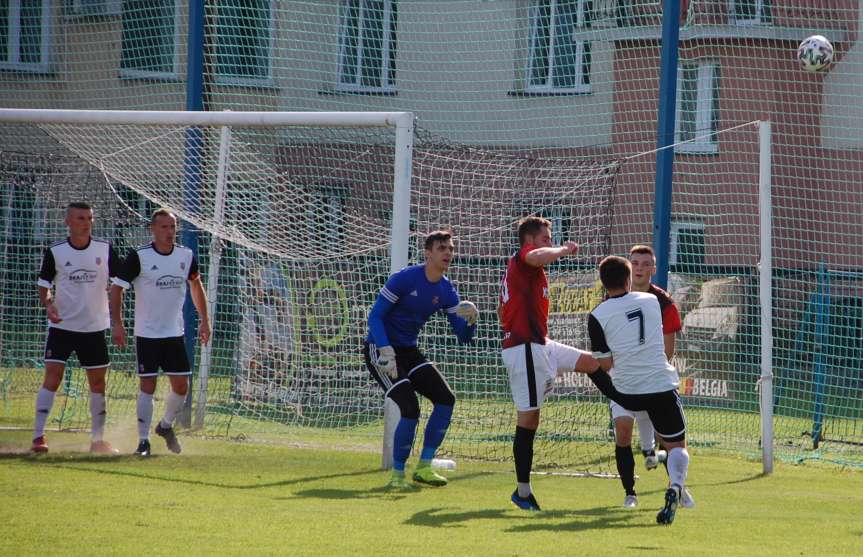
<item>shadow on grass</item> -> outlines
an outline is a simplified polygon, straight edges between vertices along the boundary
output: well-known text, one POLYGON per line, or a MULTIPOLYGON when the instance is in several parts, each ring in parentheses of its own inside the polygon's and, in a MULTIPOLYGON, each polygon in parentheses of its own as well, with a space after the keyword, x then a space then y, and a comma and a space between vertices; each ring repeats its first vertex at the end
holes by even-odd
POLYGON ((656 526, 652 513, 634 512, 614 507, 597 507, 590 509, 558 510, 554 511, 526 512, 508 508, 453 512, 440 508, 427 509, 416 513, 407 520, 404 524, 438 528, 457 528, 468 527, 470 521, 481 520, 504 520, 518 523, 503 529, 508 533, 518 533, 542 531, 556 532, 601 529, 644 528, 656 526))
POLYGON ((77 463, 89 464, 106 463, 116 464, 125 463, 131 463, 142 464, 164 458, 170 459, 175 458, 168 455, 154 455, 144 458, 132 455, 105 456, 93 455, 54 456, 46 455, 0 455, 0 461, 9 460, 30 461, 55 468, 112 476, 134 478, 150 481, 161 481, 180 484, 212 487, 235 490, 248 490, 287 486, 310 482, 376 474, 380 473, 380 469, 363 470, 351 472, 303 477, 270 482, 239 484, 233 484, 175 477, 144 472, 101 468, 77 465, 77 463))
MULTIPOLYGON (((85 462, 91 463, 106 462, 128 462, 143 461, 142 457, 131 454, 118 454, 114 455, 100 454, 95 454, 86 452, 68 453, 63 452, 44 454, 33 454, 29 450, 23 451, 13 452, 0 452, 0 462, 12 460, 50 465, 85 462)), ((152 455, 144 458, 147 460, 154 459, 159 459, 167 455, 152 455)))
POLYGON ((410 497, 419 492, 422 488, 416 487, 408 488, 404 489, 392 490, 383 485, 368 489, 355 489, 357 490, 327 488, 303 490, 286 497, 276 497, 275 500, 319 499, 328 500, 350 500, 371 499, 396 501, 410 497))
POLYGON ((627 529, 639 528, 638 529, 658 527, 655 518, 659 506, 655 509, 646 508, 640 511, 634 511, 614 506, 607 506, 571 511, 562 511, 543 513, 554 519, 564 519, 566 522, 552 521, 534 521, 509 528, 505 532, 512 533, 537 532, 547 531, 552 532, 574 532, 590 530, 627 529))
MULTIPOLYGON (((424 490, 433 490, 441 488, 411 484, 409 488, 393 490, 382 485, 367 489, 343 489, 327 488, 302 490, 289 497, 279 498, 284 500, 308 498, 332 500, 371 499, 399 500, 424 490)), ((460 475, 454 478, 450 478, 450 484, 456 483, 478 477, 493 475, 488 472, 475 472, 460 475)), ((381 478, 388 478, 386 475, 381 478)))
POLYGON ((762 472, 754 475, 742 478, 731 480, 719 482, 698 482, 692 485, 711 486, 718 486, 740 484, 767 478, 770 476, 762 472))

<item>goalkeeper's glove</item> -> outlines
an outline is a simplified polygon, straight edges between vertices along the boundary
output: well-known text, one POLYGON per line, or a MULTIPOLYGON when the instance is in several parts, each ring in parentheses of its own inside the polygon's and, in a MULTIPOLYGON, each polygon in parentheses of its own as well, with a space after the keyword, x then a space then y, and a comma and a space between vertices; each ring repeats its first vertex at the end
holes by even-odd
POLYGON ((475 325, 478 319, 479 312, 475 304, 469 301, 462 301, 456 306, 455 313, 466 321, 469 326, 475 325))
POLYGON ((390 346, 377 348, 377 358, 375 364, 379 370, 386 373, 390 378, 394 380, 398 379, 398 374, 394 349, 390 346))

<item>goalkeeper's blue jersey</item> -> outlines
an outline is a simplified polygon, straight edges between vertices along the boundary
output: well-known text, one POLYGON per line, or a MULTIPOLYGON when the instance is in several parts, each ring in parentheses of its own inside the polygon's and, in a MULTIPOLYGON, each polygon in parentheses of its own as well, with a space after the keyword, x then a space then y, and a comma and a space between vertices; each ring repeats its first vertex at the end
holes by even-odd
POLYGON ((455 314, 455 310, 460 301, 458 293, 446 276, 433 283, 426 278, 424 265, 417 265, 404 268, 391 276, 379 293, 368 318, 369 332, 367 341, 379 347, 390 346, 410 347, 417 345, 417 338, 422 328, 432 315, 438 312, 444 312, 457 336, 461 342, 469 342, 472 338, 476 326, 468 326, 466 321, 455 314))

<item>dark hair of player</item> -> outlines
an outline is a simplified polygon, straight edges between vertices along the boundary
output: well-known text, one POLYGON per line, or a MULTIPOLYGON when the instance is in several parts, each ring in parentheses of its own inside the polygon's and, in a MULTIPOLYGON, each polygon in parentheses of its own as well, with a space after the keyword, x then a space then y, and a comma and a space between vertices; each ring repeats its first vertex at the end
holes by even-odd
POLYGON ((424 249, 430 251, 433 249, 436 242, 446 242, 452 239, 453 235, 452 231, 444 229, 432 232, 425 237, 424 244, 424 249))
POLYGON ((608 256, 601 261, 599 265, 599 271, 601 283, 606 290, 614 290, 624 288, 627 280, 631 274, 631 265, 627 259, 617 256, 608 256))
POLYGON ((528 216, 518 221, 518 232, 519 244, 522 245, 525 243, 527 236, 532 236, 539 232, 544 227, 551 228, 551 222, 544 218, 537 216, 528 216))
POLYGON ((655 253, 651 246, 644 245, 635 245, 630 249, 629 254, 631 256, 635 254, 647 254, 653 256, 655 259, 655 253))
POLYGON ((67 206, 67 210, 72 209, 92 210, 92 206, 88 203, 80 201, 75 202, 70 202, 67 206))

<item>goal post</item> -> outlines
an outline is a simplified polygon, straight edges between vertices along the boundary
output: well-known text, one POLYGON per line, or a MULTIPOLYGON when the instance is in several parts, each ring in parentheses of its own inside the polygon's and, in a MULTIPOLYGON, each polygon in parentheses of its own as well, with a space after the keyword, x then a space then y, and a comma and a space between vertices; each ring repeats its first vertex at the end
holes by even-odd
MULTIPOLYGON (((409 251, 411 203, 411 155, 413 148, 413 121, 408 125, 396 128, 396 152, 405 154, 395 158, 395 176, 393 192, 393 210, 391 244, 391 262, 390 273, 394 273, 408 265, 409 251)), ((393 400, 384 396, 384 428, 382 446, 382 468, 386 470, 393 467, 393 448, 395 431, 400 417, 400 410, 393 400)))
MULTIPOLYGON (((225 205, 225 190, 229 165, 229 157, 232 134, 230 126, 222 126, 220 134, 214 212, 214 222, 223 222, 225 205)), ((194 425, 198 429, 203 428, 206 409, 207 390, 212 351, 212 344, 209 343, 201 348, 201 356, 199 366, 198 391, 194 425)), ((207 289, 208 311, 209 315, 215 315, 218 293, 217 283, 220 269, 222 241, 218 236, 213 235, 210 244, 210 259, 207 275, 207 289)))
POLYGON ((760 328, 761 356, 760 397, 762 468, 764 474, 771 474, 773 470, 773 446, 774 442, 773 425, 773 306, 772 289, 773 285, 772 242, 772 198, 771 194, 772 180, 772 138, 770 121, 762 121, 758 123, 759 152, 759 227, 760 247, 759 272, 760 328))

